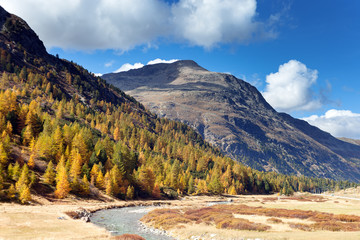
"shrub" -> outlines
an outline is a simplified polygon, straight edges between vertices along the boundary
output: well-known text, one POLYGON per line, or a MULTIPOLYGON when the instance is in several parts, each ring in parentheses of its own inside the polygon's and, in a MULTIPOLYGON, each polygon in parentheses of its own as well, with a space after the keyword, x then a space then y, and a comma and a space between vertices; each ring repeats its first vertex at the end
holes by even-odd
POLYGON ((144 240, 146 239, 138 235, 134 234, 124 234, 119 236, 114 236, 110 239, 119 240, 144 240))
POLYGON ((217 228, 226 229, 244 230, 257 231, 265 231, 270 229, 271 227, 263 224, 250 222, 249 220, 240 218, 230 218, 232 219, 228 219, 218 222, 216 225, 217 228))
POLYGON ((310 225, 298 223, 295 223, 288 225, 292 228, 301 230, 306 231, 312 231, 312 229, 310 225))
POLYGON ((269 218, 268 217, 267 222, 272 223, 282 223, 283 221, 281 219, 272 217, 273 218, 269 218))
POLYGON ((339 214, 340 215, 336 215, 335 218, 336 219, 343 222, 360 222, 360 217, 358 216, 353 215, 349 215, 339 214))

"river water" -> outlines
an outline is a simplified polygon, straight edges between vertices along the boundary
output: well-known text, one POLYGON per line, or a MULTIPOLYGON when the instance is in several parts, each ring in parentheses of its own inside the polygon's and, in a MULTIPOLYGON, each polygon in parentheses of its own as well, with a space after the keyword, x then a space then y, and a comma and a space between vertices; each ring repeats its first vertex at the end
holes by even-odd
POLYGON ((121 235, 127 233, 132 234, 136 234, 143 237, 147 240, 171 240, 175 239, 166 235, 161 231, 144 227, 139 220, 148 212, 154 208, 150 207, 141 207, 131 207, 119 208, 103 210, 98 211, 92 214, 91 218, 91 222, 108 230, 113 235, 121 235))

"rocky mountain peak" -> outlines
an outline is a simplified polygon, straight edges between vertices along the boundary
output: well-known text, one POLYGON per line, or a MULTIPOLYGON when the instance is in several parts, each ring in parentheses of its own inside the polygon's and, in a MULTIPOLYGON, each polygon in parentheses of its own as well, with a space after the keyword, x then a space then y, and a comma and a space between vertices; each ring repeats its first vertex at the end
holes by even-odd
POLYGON ((193 61, 186 60, 167 64, 161 64, 149 65, 142 68, 120 73, 102 75, 106 81, 118 87, 134 97, 159 116, 181 121, 188 124, 198 131, 207 141, 218 147, 229 156, 259 170, 274 171, 286 174, 291 174, 342 179, 360 180, 360 147, 339 140, 302 120, 295 119, 288 115, 276 112, 266 101, 258 90, 248 83, 229 74, 212 72, 201 67, 193 61))
POLYGON ((6 44, 3 47, 10 49, 25 50, 30 54, 38 56, 44 56, 48 55, 45 47, 43 43, 32 29, 28 25, 24 20, 12 14, 8 13, 5 9, 0 6, 0 39, 1 44, 6 44))
POLYGON ((177 61, 173 63, 172 64, 179 68, 187 67, 195 70, 199 69, 203 70, 207 70, 198 65, 195 61, 191 60, 180 60, 178 61, 177 61))

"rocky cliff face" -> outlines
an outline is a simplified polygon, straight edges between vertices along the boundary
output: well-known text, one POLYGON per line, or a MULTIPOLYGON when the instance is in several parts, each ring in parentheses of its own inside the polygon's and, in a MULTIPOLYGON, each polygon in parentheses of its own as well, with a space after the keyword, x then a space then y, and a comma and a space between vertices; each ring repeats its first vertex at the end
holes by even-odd
POLYGON ((139 69, 113 74, 107 74, 102 77, 112 84, 134 97, 159 116, 184 122, 192 126, 208 141, 219 148, 229 156, 259 170, 272 171, 289 174, 323 177, 335 179, 346 179, 360 181, 360 147, 337 139, 304 121, 293 118, 286 114, 276 112, 265 100, 257 89, 244 81, 228 74, 210 72, 191 61, 179 61, 171 64, 163 64, 149 65, 139 69))
POLYGON ((1 25, 0 34, 0 43, 7 46, 4 46, 9 49, 15 49, 22 48, 26 50, 29 54, 33 54, 39 56, 43 56, 47 55, 47 53, 43 43, 36 34, 28 25, 24 20, 16 16, 11 14, 6 11, 0 6, 0 27, 1 25))

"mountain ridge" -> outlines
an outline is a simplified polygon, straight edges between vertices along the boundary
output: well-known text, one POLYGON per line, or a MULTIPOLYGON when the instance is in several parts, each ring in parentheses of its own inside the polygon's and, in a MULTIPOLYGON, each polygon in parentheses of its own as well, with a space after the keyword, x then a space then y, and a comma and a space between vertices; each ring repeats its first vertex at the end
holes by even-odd
POLYGON ((276 171, 280 173, 321 177, 328 177, 336 179, 347 179, 360 180, 360 150, 359 146, 341 141, 302 120, 296 119, 285 113, 277 113, 266 101, 257 89, 244 81, 229 74, 210 72, 191 60, 183 60, 169 64, 149 65, 142 68, 118 73, 106 74, 102 76, 107 82, 120 88, 143 104, 159 116, 181 121, 193 127, 208 141, 218 147, 229 156, 259 170, 276 171))

